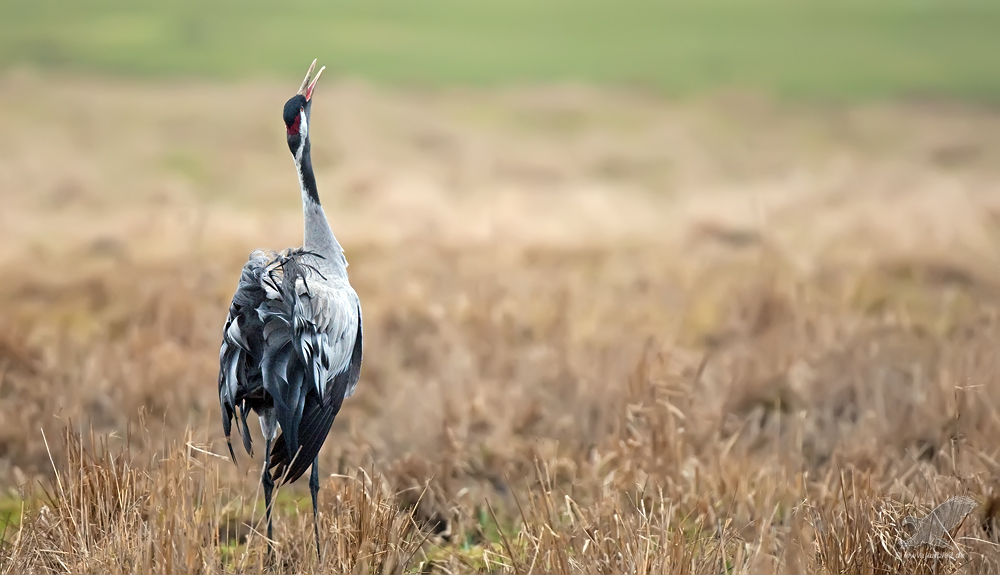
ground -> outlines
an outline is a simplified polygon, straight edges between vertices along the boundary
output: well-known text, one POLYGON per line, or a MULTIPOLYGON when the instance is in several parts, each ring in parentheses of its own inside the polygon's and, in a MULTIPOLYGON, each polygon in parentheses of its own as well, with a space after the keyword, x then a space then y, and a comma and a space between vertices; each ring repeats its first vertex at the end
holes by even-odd
MULTIPOLYGON (((955 495, 971 495, 979 505, 956 535, 972 559, 965 572, 996 568, 997 306, 1000 301, 1000 118, 992 108, 941 101, 788 103, 737 90, 692 99, 569 83, 544 87, 396 89, 329 75, 317 89, 311 132, 319 189, 364 308, 365 360, 358 392, 346 402, 322 453, 321 527, 325 566, 338 571, 680 573, 916 571, 928 560, 902 554, 903 520, 955 495)), ((243 261, 256 248, 279 249, 301 243, 300 196, 278 116, 290 89, 284 82, 138 81, 77 74, 56 74, 20 69, 0 75, 0 266, 0 512, 12 517, 0 549, 0 572, 256 572, 264 565, 258 453, 229 462, 221 428, 216 385, 221 327, 243 261)), ((283 486, 276 514, 277 560, 292 573, 315 568, 307 485, 283 486)), ((958 560, 944 558, 938 569, 957 570, 958 560)))

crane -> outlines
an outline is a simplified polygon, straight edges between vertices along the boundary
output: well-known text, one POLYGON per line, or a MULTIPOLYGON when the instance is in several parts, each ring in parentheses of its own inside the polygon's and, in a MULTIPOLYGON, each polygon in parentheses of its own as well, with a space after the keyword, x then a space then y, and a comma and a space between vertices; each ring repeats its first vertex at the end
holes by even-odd
POLYGON ((237 463, 230 436, 234 419, 247 454, 254 455, 247 420, 248 411, 257 412, 265 446, 261 482, 264 492, 269 550, 272 543, 271 502, 275 482, 293 483, 311 466, 310 484, 317 554, 320 558, 317 501, 319 487, 318 454, 345 399, 353 394, 359 379, 362 360, 362 318, 359 297, 349 282, 345 255, 329 224, 319 199, 310 153, 309 125, 313 92, 324 67, 309 82, 317 60, 313 61, 297 93, 284 104, 283 115, 287 141, 299 179, 304 220, 303 246, 280 251, 254 250, 244 265, 225 322, 220 352, 219 393, 223 427, 233 463, 237 463))

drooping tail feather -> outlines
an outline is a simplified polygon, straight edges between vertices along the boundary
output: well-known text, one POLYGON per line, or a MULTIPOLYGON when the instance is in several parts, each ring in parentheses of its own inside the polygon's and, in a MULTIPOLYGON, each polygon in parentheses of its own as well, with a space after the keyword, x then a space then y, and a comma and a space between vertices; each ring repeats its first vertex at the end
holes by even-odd
POLYGON ((324 442, 340 407, 339 402, 334 410, 333 405, 326 405, 318 402, 306 402, 298 429, 298 453, 290 453, 284 432, 276 439, 272 449, 270 467, 274 481, 282 483, 291 483, 297 480, 314 461, 324 442))

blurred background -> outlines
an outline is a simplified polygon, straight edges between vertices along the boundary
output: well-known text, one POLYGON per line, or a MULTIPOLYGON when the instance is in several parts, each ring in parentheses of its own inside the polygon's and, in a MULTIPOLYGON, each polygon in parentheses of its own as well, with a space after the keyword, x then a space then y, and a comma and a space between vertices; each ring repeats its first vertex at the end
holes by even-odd
MULTIPOLYGON (((301 215, 296 177, 279 117, 313 58, 327 68, 315 93, 310 134, 320 193, 364 308, 366 353, 361 384, 335 424, 322 459, 330 473, 372 463, 400 486, 443 476, 427 515, 471 512, 482 496, 507 497, 501 478, 531 477, 538 457, 558 468, 567 486, 608 486, 608 468, 670 479, 674 498, 709 515, 732 478, 760 472, 763 479, 812 471, 813 482, 850 463, 875 475, 879 493, 945 493, 956 492, 955 470, 988 496, 997 464, 955 458, 956 437, 987 455, 995 450, 995 306, 1000 300, 1000 3, 904 0, 819 2, 715 0, 701 2, 501 1, 339 2, 74 2, 0 2, 0 459, 0 509, 20 513, 20 497, 53 472, 41 431, 53 439, 65 425, 123 438, 131 422, 138 450, 179 440, 222 455, 216 384, 220 331, 241 267, 251 250, 301 245, 301 215), (911 463, 928 469, 892 482, 911 463)), ((260 455, 235 466, 213 459, 210 466, 251 493, 260 455)), ((749 498, 730 512, 752 518, 768 500, 749 498)), ((794 499, 804 492, 775 487, 772 497, 794 499)))

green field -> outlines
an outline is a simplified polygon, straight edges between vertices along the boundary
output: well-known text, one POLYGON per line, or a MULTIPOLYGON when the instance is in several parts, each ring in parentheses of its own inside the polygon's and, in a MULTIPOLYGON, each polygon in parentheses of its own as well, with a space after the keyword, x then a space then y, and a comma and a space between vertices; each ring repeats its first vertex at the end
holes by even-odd
POLYGON ((678 95, 732 88, 760 90, 782 96, 852 98, 911 96, 954 97, 984 101, 1000 101, 1000 73, 995 62, 1000 50, 1000 2, 886 0, 878 2, 850 0, 835 3, 762 1, 654 2, 613 2, 606 0, 488 1, 426 0, 406 2, 234 2, 73 2, 4 0, 0 9, 0 68, 31 64, 50 68, 148 76, 208 76, 234 78, 262 75, 292 76, 314 56, 334 71, 382 82, 437 85, 582 81, 653 88, 678 95))

